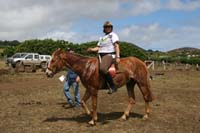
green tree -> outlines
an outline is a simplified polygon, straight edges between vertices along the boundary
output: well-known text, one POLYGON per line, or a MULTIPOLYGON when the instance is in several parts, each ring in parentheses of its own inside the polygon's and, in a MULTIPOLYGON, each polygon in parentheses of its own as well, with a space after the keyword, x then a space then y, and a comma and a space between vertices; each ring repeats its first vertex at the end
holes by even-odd
POLYGON ((3 52, 3 55, 8 57, 12 56, 15 52, 15 47, 13 46, 9 46, 11 47, 6 47, 3 52))
MULTIPOLYGON (((67 41, 61 40, 57 40, 57 41, 50 39, 38 40, 40 39, 34 39, 30 40, 27 40, 14 47, 11 47, 5 50, 5 55, 10 55, 14 53, 15 52, 32 52, 42 54, 47 54, 51 55, 56 49, 61 48, 66 51, 68 47, 72 49, 77 53, 81 54, 85 56, 90 56, 97 57, 98 54, 94 52, 87 52, 87 49, 92 47, 96 47, 97 45, 97 41, 88 42, 80 44, 75 44, 67 41)), ((147 54, 145 50, 133 44, 125 42, 120 42, 120 47, 121 53, 120 51, 121 57, 123 57, 134 56, 144 60, 147 58, 147 54)))
POLYGON ((65 50, 66 50, 66 49, 69 44, 69 42, 61 40, 55 41, 51 39, 47 39, 43 40, 33 39, 35 40, 28 40, 23 42, 19 45, 16 48, 16 52, 33 52, 41 54, 47 54, 51 55, 56 49, 61 48, 65 50))

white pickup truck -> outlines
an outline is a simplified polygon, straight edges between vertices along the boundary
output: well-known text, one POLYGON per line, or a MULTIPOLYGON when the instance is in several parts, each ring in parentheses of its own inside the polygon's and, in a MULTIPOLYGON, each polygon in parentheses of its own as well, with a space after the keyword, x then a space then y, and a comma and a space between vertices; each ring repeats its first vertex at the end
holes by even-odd
MULTIPOLYGON (((46 69, 48 63, 51 59, 51 56, 49 55, 41 55, 37 53, 23 53, 23 54, 20 58, 20 56, 16 58, 13 57, 9 58, 8 57, 9 61, 9 62, 12 66, 13 67, 20 71, 26 71, 26 70, 30 71, 34 71, 38 68, 46 69), (29 69, 31 70, 28 70, 29 69)), ((19 54, 21 53, 16 53, 19 54)))

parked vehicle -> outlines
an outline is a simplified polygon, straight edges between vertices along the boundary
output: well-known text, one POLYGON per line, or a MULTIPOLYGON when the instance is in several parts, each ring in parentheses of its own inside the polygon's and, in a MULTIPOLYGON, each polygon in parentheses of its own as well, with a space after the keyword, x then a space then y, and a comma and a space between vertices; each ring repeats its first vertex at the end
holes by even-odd
POLYGON ((6 64, 11 65, 13 61, 13 59, 17 58, 15 59, 20 58, 26 55, 28 53, 16 53, 12 56, 7 58, 6 60, 6 64))
POLYGON ((39 58, 40 56, 40 60, 45 61, 50 61, 51 60, 51 56, 49 55, 40 55, 39 58))
POLYGON ((28 71, 34 71, 38 68, 42 68, 43 70, 46 69, 47 65, 51 58, 51 56, 49 55, 41 55, 37 53, 26 53, 20 56, 18 53, 17 56, 19 58, 11 58, 9 62, 10 62, 11 65, 15 68, 19 70, 20 68, 20 71, 25 71, 29 68, 30 70, 28 71))
POLYGON ((40 55, 39 57, 41 61, 41 64, 40 65, 42 69, 46 69, 47 67, 48 62, 51 60, 51 56, 49 55, 40 55))

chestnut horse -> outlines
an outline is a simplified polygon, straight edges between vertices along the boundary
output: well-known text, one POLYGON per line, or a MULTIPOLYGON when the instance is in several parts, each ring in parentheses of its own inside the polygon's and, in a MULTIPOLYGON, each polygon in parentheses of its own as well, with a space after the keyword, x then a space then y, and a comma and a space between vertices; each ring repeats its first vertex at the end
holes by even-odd
MULTIPOLYGON (((104 76, 103 75, 99 73, 99 62, 97 58, 88 57, 84 57, 80 55, 74 53, 64 52, 59 48, 53 53, 52 58, 50 62, 46 71, 47 76, 49 77, 53 77, 53 75, 60 71, 65 66, 69 68, 75 72, 80 76, 81 81, 83 85, 86 89, 85 93, 81 101, 81 105, 85 110, 87 114, 92 116, 92 119, 88 122, 90 125, 94 125, 98 118, 97 117, 97 102, 98 90, 103 89, 105 89, 106 85, 105 83, 104 76), (88 108, 86 104, 86 101, 91 97, 92 99, 92 106, 93 110, 91 114, 91 112, 88 108)), ((152 94, 148 71, 146 65, 140 60, 134 57, 127 57, 125 58, 121 58, 121 59, 120 63, 116 66, 118 66, 116 75, 113 79, 115 84, 118 88, 121 87, 126 84, 129 100, 128 105, 124 113, 121 118, 125 120, 128 118, 130 110, 135 102, 134 86, 137 84, 141 91, 145 102, 145 114, 142 118, 147 119, 149 116, 150 109, 149 108, 149 102, 150 102, 154 99, 152 94)))

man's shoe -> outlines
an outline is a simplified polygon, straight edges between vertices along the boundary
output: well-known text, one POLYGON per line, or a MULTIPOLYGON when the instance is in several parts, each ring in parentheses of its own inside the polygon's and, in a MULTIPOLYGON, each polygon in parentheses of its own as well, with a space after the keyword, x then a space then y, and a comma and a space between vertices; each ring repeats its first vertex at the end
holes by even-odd
POLYGON ((80 108, 82 106, 78 104, 75 105, 76 108, 80 108))
POLYGON ((72 102, 69 102, 69 107, 71 107, 71 108, 75 106, 76 105, 72 102))
POLYGON ((109 89, 108 94, 111 94, 117 91, 116 89, 112 90, 114 89, 109 89))

